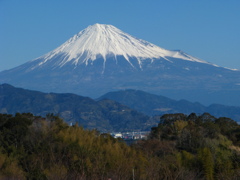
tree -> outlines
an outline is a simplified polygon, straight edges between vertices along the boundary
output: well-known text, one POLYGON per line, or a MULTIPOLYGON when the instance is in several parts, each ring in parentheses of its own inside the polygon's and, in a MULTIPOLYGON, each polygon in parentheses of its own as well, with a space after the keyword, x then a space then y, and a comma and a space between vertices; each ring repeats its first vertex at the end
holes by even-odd
POLYGON ((210 150, 210 149, 205 147, 205 148, 199 150, 198 155, 199 160, 201 165, 204 172, 205 178, 208 180, 213 180, 214 178, 214 163, 212 154, 210 150))

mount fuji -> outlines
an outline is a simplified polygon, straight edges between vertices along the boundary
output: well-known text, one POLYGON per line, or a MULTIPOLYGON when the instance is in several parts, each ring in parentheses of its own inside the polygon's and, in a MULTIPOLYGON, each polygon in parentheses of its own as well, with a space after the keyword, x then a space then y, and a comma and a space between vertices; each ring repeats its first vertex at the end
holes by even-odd
POLYGON ((186 99, 207 104, 214 103, 220 103, 228 105, 235 105, 240 106, 240 71, 221 67, 194 57, 182 51, 177 50, 173 51, 164 49, 146 41, 134 37, 126 33, 111 25, 99 24, 94 24, 81 31, 51 52, 12 69, 0 72, 0 83, 8 83, 20 87, 47 92, 68 92, 95 98, 100 96, 110 91, 114 91, 122 89, 136 89, 146 91, 152 93, 164 95, 177 99, 186 99))

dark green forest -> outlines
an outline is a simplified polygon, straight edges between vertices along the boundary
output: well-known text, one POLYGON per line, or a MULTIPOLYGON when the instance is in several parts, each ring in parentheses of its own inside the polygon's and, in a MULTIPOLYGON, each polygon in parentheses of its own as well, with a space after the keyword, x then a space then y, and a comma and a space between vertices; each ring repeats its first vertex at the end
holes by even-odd
POLYGON ((115 139, 108 134, 102 134, 96 130, 88 130, 77 124, 70 126, 65 123, 63 119, 50 114, 45 117, 35 116, 29 113, 18 113, 13 116, 8 114, 0 114, 0 179, 36 179, 63 180, 68 179, 91 180, 128 180, 132 179, 139 180, 193 180, 198 179, 215 180, 234 180, 240 179, 240 126, 233 120, 225 117, 217 118, 207 113, 201 115, 197 115, 193 113, 189 115, 181 114, 165 114, 159 119, 159 123, 157 127, 152 127, 150 134, 147 140, 141 140, 129 146, 121 139, 115 139))

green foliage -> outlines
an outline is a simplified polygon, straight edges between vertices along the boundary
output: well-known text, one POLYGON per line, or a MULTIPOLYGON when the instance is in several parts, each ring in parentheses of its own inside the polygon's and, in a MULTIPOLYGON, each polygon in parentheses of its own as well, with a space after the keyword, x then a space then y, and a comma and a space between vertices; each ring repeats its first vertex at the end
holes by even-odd
POLYGON ((3 148, 0 155, 0 161, 1 177, 15 177, 19 179, 105 179, 109 178, 116 179, 130 179, 132 176, 132 169, 134 168, 136 177, 140 178, 145 176, 145 172, 144 165, 146 160, 143 154, 130 147, 107 134, 100 135, 98 131, 94 130, 85 130, 81 127, 76 126, 69 126, 58 117, 51 114, 47 115, 47 119, 23 114, 16 114, 16 116, 1 115, 1 138, 0 142, 3 148))
MULTIPOLYGON (((192 179, 204 178, 207 179, 236 179, 240 178, 239 170, 240 168, 240 146, 239 148, 240 140, 240 126, 234 121, 228 118, 216 118, 208 113, 205 113, 199 116, 193 113, 188 116, 181 114, 166 114, 160 118, 160 122, 157 127, 153 127, 150 136, 152 142, 154 139, 154 147, 158 147, 158 150, 154 150, 153 156, 159 156, 158 152, 159 152, 164 148, 160 145, 165 141, 175 143, 175 147, 171 150, 176 157, 178 166, 183 169, 182 172, 188 171, 188 174, 192 174, 192 179)), ((144 151, 151 151, 154 148, 150 148, 144 151)))
POLYGON ((199 150, 198 155, 198 159, 201 165, 202 170, 203 169, 205 176, 206 179, 209 180, 213 180, 214 178, 214 163, 213 156, 210 150, 211 149, 204 147, 206 148, 200 149, 199 150))
POLYGON ((187 168, 191 169, 193 167, 195 160, 196 160, 194 155, 193 154, 188 152, 184 150, 180 152, 177 154, 177 159, 181 166, 187 167, 187 168))
POLYGON ((216 118, 206 113, 202 115, 191 114, 187 116, 183 114, 168 114, 163 116, 157 127, 153 127, 148 140, 139 141, 131 146, 126 145, 122 140, 116 139, 106 133, 101 134, 96 130, 86 130, 82 127, 77 125, 69 126, 60 118, 52 114, 48 114, 46 118, 33 116, 32 114, 21 114, 17 113, 15 116, 0 114, 0 179, 99 179, 132 179, 134 174, 134 178, 142 180, 175 179, 183 180, 204 179, 210 180, 217 179, 224 180, 240 178, 240 151, 238 135, 240 131, 239 125, 227 118, 216 118))

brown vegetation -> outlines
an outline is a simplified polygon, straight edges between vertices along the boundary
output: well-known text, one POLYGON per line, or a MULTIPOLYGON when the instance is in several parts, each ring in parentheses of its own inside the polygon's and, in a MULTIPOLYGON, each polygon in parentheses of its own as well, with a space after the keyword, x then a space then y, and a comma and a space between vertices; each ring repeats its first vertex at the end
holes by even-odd
POLYGON ((239 151, 240 135, 240 126, 234 121, 227 118, 216 118, 206 113, 200 116, 193 114, 187 116, 183 114, 167 114, 161 117, 158 127, 153 127, 148 140, 142 140, 131 146, 126 145, 122 140, 112 138, 109 134, 101 134, 95 130, 85 130, 77 125, 69 126, 61 119, 53 115, 49 115, 45 118, 33 116, 32 114, 17 114, 14 116, 4 114, 0 114, 0 178, 3 179, 68 179, 97 180, 101 179, 124 180, 130 179, 155 180, 163 179, 174 180, 182 180, 205 179, 209 180, 218 179, 236 179, 240 178, 240 155, 239 151))

